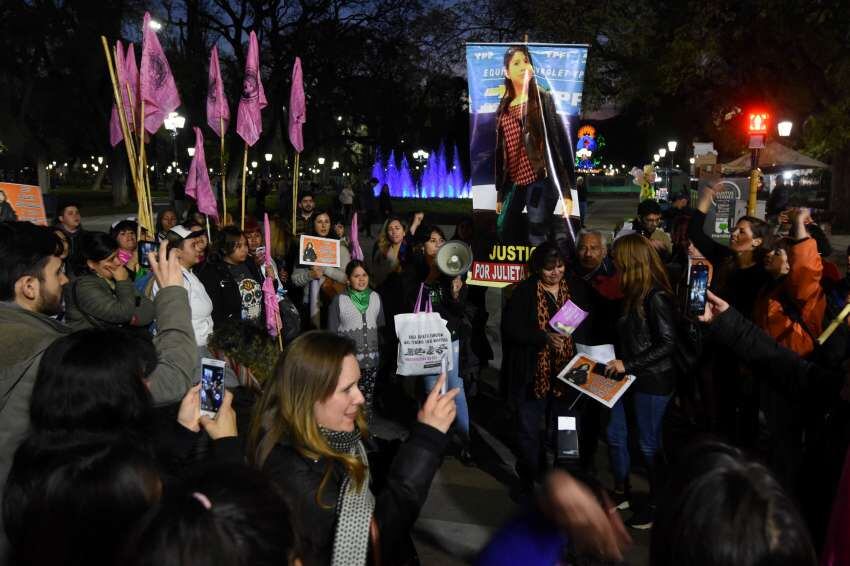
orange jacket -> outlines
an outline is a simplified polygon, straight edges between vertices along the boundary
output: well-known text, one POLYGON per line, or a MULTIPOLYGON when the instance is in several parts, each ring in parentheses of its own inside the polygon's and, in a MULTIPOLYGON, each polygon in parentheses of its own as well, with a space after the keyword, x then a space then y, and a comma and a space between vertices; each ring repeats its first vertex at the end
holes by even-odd
POLYGON ((780 344, 802 356, 808 355, 814 348, 814 342, 811 335, 817 336, 821 333, 826 303, 826 297, 820 283, 823 271, 823 265, 814 239, 808 238, 792 244, 788 251, 790 271, 784 280, 777 285, 767 285, 759 293, 754 310, 754 322, 780 344), (809 333, 788 314, 782 303, 795 305, 800 320, 806 324, 809 333))

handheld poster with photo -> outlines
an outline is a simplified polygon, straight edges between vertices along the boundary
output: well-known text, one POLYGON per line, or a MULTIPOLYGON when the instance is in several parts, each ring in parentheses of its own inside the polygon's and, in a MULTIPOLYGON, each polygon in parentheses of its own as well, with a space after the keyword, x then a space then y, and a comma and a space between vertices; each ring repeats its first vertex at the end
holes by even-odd
POLYGON ((564 369, 556 376, 563 382, 610 408, 615 404, 635 380, 635 376, 627 375, 620 380, 608 378, 604 374, 605 363, 599 360, 580 353, 574 357, 564 369))
POLYGON ((340 244, 339 240, 314 236, 301 235, 299 245, 299 260, 301 264, 328 267, 340 267, 340 244))

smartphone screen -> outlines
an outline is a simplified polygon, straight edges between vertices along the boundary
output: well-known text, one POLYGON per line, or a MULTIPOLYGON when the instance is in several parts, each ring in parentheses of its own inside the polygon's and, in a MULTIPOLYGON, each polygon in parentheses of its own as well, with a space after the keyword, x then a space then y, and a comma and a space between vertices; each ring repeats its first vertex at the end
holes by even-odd
POLYGON ((708 287, 708 277, 709 271, 707 266, 703 265, 692 265, 690 272, 690 278, 688 301, 688 313, 692 316, 698 316, 704 313, 706 302, 706 295, 708 287))
POLYGON ((159 242, 140 241, 138 245, 139 263, 141 267, 150 268, 150 262, 148 257, 148 253, 151 252, 157 253, 159 248, 159 242))
POLYGON ((223 361, 204 358, 202 360, 202 373, 200 395, 200 403, 201 413, 210 416, 215 416, 219 409, 223 400, 224 392, 224 373, 225 365, 223 361))

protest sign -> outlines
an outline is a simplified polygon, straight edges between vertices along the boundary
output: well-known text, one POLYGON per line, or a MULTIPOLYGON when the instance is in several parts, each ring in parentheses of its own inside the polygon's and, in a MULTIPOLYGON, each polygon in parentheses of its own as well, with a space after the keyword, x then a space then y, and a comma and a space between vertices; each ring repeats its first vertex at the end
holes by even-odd
POLYGON ((573 207, 574 169, 574 123, 580 112, 587 52, 586 45, 504 43, 500 44, 467 44, 467 63, 470 101, 470 157, 475 239, 472 246, 474 259, 468 280, 472 284, 500 286, 518 282, 527 277, 525 266, 534 247, 549 238, 569 233, 566 216, 578 214, 577 202, 573 207))
POLYGON ((41 225, 47 225, 45 209, 41 191, 39 187, 30 185, 0 182, 0 202, 5 195, 5 202, 9 203, 18 221, 27 221, 41 225))
POLYGON ((605 376, 604 372, 605 364, 601 361, 579 352, 557 376, 561 381, 610 408, 615 404, 635 380, 635 376, 627 375, 620 380, 611 379, 605 376))
POLYGON ((314 236, 303 235, 300 237, 299 250, 299 259, 302 264, 307 265, 313 265, 329 267, 340 267, 340 244, 339 240, 318 237, 314 236))

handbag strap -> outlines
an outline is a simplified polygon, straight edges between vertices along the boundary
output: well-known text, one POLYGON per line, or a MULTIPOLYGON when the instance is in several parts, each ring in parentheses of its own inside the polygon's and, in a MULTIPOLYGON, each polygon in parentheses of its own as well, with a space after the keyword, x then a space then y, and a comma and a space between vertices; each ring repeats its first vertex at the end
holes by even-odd
MULTIPOLYGON (((421 308, 423 293, 425 289, 425 284, 421 282, 419 291, 413 313, 416 314, 423 312, 421 308)), ((424 309, 424 313, 432 313, 432 304, 430 296, 430 291, 426 295, 426 303, 424 309)))

